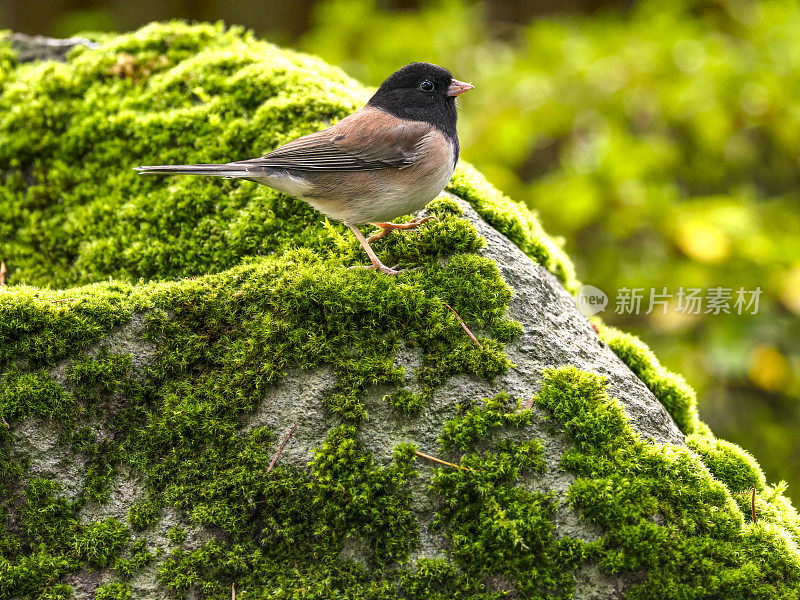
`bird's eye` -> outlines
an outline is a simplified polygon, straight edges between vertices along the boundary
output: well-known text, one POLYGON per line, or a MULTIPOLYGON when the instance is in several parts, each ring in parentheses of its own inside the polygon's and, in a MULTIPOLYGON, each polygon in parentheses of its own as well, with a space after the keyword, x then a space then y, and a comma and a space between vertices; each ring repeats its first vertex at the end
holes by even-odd
POLYGON ((429 92, 434 91, 435 87, 434 83, 428 79, 424 79, 419 85, 419 87, 422 91, 429 92))

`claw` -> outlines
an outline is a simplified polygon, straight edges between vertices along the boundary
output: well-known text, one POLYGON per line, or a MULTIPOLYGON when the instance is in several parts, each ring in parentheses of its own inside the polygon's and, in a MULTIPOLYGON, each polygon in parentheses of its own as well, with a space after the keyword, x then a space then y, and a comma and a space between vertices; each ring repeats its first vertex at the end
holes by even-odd
POLYGON ((371 269, 375 269, 387 275, 397 275, 402 271, 397 269, 397 265, 391 268, 384 265, 373 251, 368 242, 364 237, 360 230, 356 226, 349 224, 346 225, 351 229, 362 246, 368 255, 372 264, 363 268, 371 269))
POLYGON ((436 220, 436 217, 432 216, 428 216, 424 217, 418 217, 413 219, 407 223, 371 223, 380 228, 380 231, 370 236, 366 241, 369 243, 384 237, 395 230, 409 230, 417 227, 431 220, 436 220))
POLYGON ((375 269, 385 274, 395 276, 403 272, 403 270, 397 269, 398 264, 393 267, 388 267, 382 264, 380 266, 372 265, 357 265, 349 267, 348 270, 358 269, 371 270, 375 269))

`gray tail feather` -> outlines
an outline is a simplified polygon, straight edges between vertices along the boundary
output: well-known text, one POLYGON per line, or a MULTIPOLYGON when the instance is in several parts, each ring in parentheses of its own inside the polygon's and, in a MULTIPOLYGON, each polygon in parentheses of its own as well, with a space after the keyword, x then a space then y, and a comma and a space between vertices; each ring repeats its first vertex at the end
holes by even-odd
POLYGON ((212 176, 233 177, 244 178, 251 177, 255 174, 253 169, 249 169, 240 165, 230 163, 226 164, 208 164, 186 165, 165 165, 143 166, 133 168, 141 174, 188 174, 212 176))

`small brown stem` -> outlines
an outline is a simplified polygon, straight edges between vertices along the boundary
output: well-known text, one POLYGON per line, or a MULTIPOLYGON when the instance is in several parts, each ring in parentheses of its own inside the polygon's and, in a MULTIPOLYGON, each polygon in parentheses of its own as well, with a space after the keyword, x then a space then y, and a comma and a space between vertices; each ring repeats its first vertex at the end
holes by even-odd
POLYGON ((1 419, 3 424, 6 428, 10 429, 10 425, 9 424, 5 419, 4 417, 0 416, 0 421, 1 419))
POLYGON ((50 303, 60 303, 70 301, 76 301, 77 299, 78 298, 71 297, 70 298, 66 298, 60 299, 51 300, 50 303))
POLYGON ((452 467, 472 472, 474 472, 473 470, 456 464, 445 461, 423 453, 416 450, 417 455, 432 461, 452 467))
POLYGON ((231 585, 231 600, 236 600, 235 584, 233 582, 231 585))
POLYGON ((0 287, 5 286, 5 279, 7 271, 5 262, 4 261, 0 261, 0 287))
POLYGON ((298 426, 296 422, 286 435, 284 439, 270 463, 266 472, 269 473, 272 469, 283 449, 289 438, 298 426))
POLYGON ((461 326, 468 335, 475 343, 481 350, 482 348, 481 344, 467 326, 455 310, 446 303, 443 304, 455 315, 459 322, 461 326))
POLYGON ((756 505, 755 502, 756 489, 754 486, 752 489, 752 502, 751 507, 753 523, 757 523, 756 505))

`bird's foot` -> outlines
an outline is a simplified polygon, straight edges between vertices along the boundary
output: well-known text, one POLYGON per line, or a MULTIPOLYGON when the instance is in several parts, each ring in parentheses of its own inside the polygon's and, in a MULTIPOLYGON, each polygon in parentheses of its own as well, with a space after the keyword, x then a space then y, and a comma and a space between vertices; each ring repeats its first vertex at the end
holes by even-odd
POLYGON ((358 265, 349 267, 350 270, 354 269, 377 270, 385 274, 395 276, 404 271, 398 268, 399 265, 395 265, 394 267, 388 267, 379 261, 378 264, 364 265, 358 265))
POLYGON ((436 220, 436 217, 431 216, 415 218, 406 223, 386 223, 380 222, 371 224, 380 228, 380 231, 367 238, 367 242, 372 242, 384 237, 395 230, 409 230, 417 227, 431 220, 436 220))

